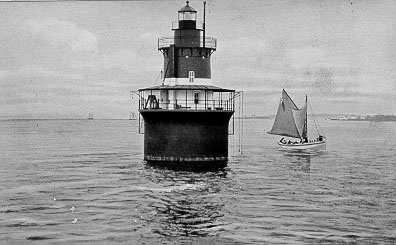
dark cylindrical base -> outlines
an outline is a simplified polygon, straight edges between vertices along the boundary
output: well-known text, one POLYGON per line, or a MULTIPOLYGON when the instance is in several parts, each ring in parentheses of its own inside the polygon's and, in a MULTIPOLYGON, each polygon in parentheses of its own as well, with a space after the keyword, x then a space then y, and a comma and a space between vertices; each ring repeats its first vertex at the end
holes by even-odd
POLYGON ((213 172, 224 171, 227 166, 227 161, 206 162, 200 161, 202 162, 183 162, 167 161, 163 162, 159 161, 146 161, 146 165, 150 167, 153 167, 159 169, 165 169, 177 171, 201 172, 213 172))
POLYGON ((210 163, 217 162, 226 162, 228 157, 228 127, 229 121, 233 113, 232 111, 198 111, 176 110, 141 110, 140 112, 144 120, 144 159, 147 161, 170 162, 206 162, 210 163))

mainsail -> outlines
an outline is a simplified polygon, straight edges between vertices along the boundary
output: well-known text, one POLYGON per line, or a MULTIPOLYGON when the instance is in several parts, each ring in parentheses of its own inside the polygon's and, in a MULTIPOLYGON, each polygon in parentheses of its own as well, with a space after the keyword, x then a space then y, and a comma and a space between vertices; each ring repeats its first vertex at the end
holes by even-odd
POLYGON ((282 92, 282 97, 279 104, 278 109, 274 123, 272 128, 270 132, 267 133, 272 134, 285 136, 303 139, 307 137, 307 100, 304 105, 300 110, 298 108, 284 89, 282 92))

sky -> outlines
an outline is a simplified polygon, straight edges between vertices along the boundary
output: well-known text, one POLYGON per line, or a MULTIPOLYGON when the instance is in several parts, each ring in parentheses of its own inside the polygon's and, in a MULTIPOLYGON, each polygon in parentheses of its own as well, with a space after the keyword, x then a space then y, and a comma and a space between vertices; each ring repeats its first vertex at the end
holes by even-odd
MULTIPOLYGON (((244 91, 244 114, 249 115, 275 115, 283 88, 287 91, 299 106, 303 104, 306 95, 314 113, 351 114, 396 114, 396 1, 353 0, 349 1, 310 1, 208 0, 206 6, 206 36, 217 38, 217 50, 211 57, 213 85, 221 87, 244 91)), ((163 57, 156 47, 158 38, 172 36, 171 23, 177 20, 177 11, 186 5, 185 1, 116 1, 0 2, 0 119, 21 118, 85 118, 92 112, 95 118, 112 119, 129 118, 130 112, 136 112, 138 101, 136 97, 131 98, 130 91, 159 84, 158 78, 163 65, 163 57)), ((190 5, 198 11, 198 22, 203 20, 203 1, 191 0, 190 5)))

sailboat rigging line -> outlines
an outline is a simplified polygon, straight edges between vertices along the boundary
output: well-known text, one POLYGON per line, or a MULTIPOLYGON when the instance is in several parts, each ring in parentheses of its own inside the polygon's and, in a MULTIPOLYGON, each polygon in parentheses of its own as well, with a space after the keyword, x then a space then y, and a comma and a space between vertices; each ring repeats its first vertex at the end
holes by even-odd
POLYGON ((284 91, 286 95, 287 95, 289 99, 293 104, 295 107, 296 108, 298 108, 294 102, 285 90, 284 91))
POLYGON ((320 135, 320 133, 324 134, 324 132, 318 123, 317 123, 313 113, 313 110, 311 104, 308 102, 311 112, 311 115, 313 119, 318 135, 320 135))
MULTIPOLYGON (((306 114, 305 116, 305 120, 304 131, 305 133, 304 138, 308 139, 308 118, 306 114)), ((306 105, 305 106, 307 107, 308 100, 307 99, 307 94, 305 100, 306 105)), ((303 136, 302 139, 303 141, 303 136)))

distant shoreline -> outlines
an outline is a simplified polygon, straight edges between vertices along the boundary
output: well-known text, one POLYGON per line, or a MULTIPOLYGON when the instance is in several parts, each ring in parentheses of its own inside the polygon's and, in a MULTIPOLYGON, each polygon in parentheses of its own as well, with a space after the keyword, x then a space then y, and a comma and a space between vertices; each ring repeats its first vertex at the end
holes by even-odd
POLYGON ((272 119, 276 116, 244 116, 242 117, 234 117, 237 119, 272 119))
POLYGON ((112 120, 121 120, 136 121, 137 119, 100 119, 96 119, 78 118, 49 118, 45 119, 41 118, 12 118, 10 119, 0 119, 0 121, 42 121, 59 120, 70 121, 74 120, 87 121, 95 121, 112 120))
MULTIPOLYGON (((382 122, 396 122, 396 115, 387 115, 363 116, 347 115, 345 114, 340 116, 340 114, 336 115, 326 114, 319 114, 314 117, 321 118, 325 118, 325 120, 338 121, 359 121, 382 122)), ((58 120, 66 120, 64 121, 71 120, 89 121, 106 120, 127 120, 132 121, 139 120, 136 118, 97 118, 93 119, 83 118, 4 118, 0 119, 0 121, 35 121, 58 120)), ((276 115, 264 115, 236 116, 235 114, 235 119, 244 119, 248 120, 255 119, 274 119, 276 115)))
POLYGON ((363 121, 378 122, 395 122, 396 120, 396 119, 390 119, 380 120, 364 119, 327 119, 325 120, 338 121, 363 121))
POLYGON ((349 116, 342 116, 327 118, 328 120, 341 121, 366 121, 375 122, 392 121, 396 121, 396 116, 394 115, 380 115, 368 116, 370 115, 364 116, 360 116, 353 115, 349 116))

